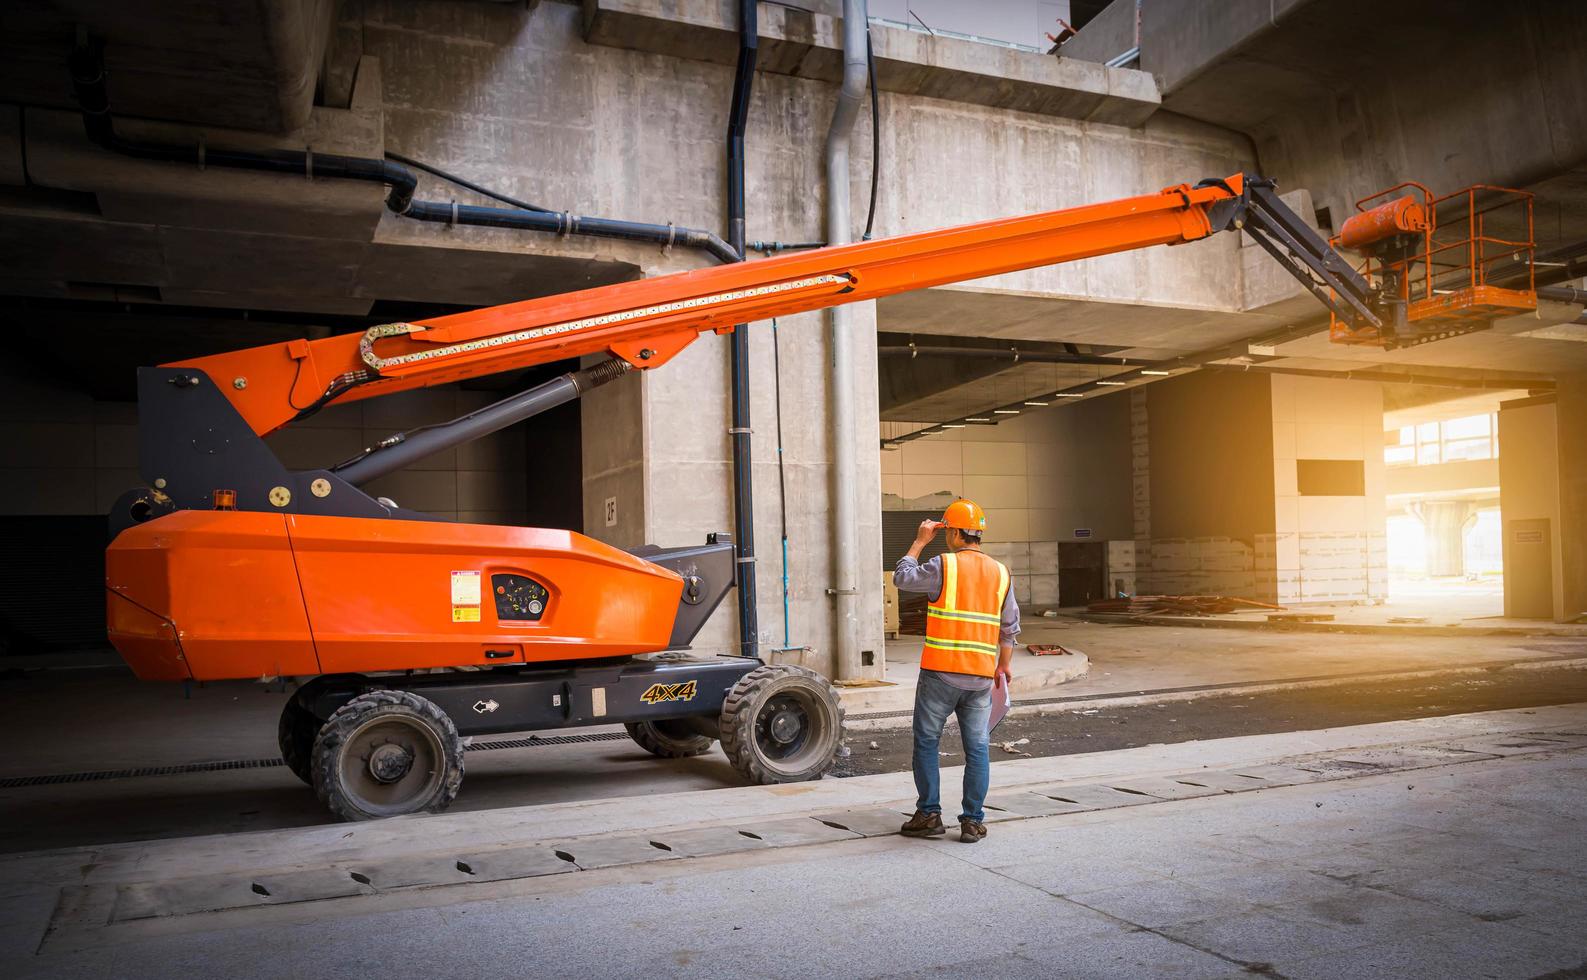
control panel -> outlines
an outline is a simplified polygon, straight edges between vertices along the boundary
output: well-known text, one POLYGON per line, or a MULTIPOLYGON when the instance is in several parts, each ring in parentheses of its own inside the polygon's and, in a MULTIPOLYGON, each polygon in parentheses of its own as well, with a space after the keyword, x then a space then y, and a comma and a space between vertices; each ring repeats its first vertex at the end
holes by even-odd
POLYGON ((548 591, 543 585, 524 575, 505 573, 492 575, 491 581, 498 622, 538 622, 544 616, 549 600, 548 591))

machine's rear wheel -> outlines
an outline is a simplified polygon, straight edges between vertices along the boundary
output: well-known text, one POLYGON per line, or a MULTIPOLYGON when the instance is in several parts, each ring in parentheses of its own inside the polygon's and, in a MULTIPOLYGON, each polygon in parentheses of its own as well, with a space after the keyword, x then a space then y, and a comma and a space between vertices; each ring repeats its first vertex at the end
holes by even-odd
POLYGON ((666 758, 680 758, 696 756, 709 751, 716 739, 695 732, 680 720, 660 720, 625 724, 625 728, 632 739, 640 746, 656 756, 666 758))
POLYGON ((315 738, 320 728, 320 722, 294 698, 288 700, 284 706, 278 724, 278 743, 283 761, 290 771, 308 785, 313 785, 312 761, 315 738))
POLYGON ((319 798, 333 813, 345 820, 374 819, 425 811, 440 812, 456 797, 463 777, 463 744, 451 719, 433 702, 407 691, 375 691, 353 698, 331 715, 315 740, 312 768, 313 784, 319 798))
POLYGON ((792 665, 765 665, 742 677, 725 699, 720 722, 723 748, 733 766, 753 782, 764 784, 804 781, 819 778, 833 765, 842 741, 843 709, 832 686, 817 673, 792 665))

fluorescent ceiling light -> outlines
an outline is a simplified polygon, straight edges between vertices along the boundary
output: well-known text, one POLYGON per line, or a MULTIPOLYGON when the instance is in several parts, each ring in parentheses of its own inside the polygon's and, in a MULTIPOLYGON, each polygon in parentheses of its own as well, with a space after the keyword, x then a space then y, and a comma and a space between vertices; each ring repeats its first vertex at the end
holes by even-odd
POLYGON ((992 421, 990 417, 969 417, 964 421, 969 422, 988 422, 992 421))
POLYGON ((1026 401, 1023 404, 1027 406, 1038 407, 1047 407, 1051 402, 1026 401))
POLYGON ((960 423, 946 423, 941 427, 945 429, 952 428, 964 428, 966 424, 960 423))
POLYGON ((1099 380, 1094 383, 1101 386, 1125 386, 1126 382, 1121 381, 1099 380))
POLYGON ((1019 410, 1015 409, 998 409, 994 410, 994 414, 1007 415, 1011 415, 1020 414, 1019 410))
POLYGON ((1055 393, 1055 397, 1068 398, 1080 398, 1084 397, 1084 393, 1078 392, 1060 392, 1055 393))
POLYGON ((1141 369, 1138 374, 1148 376, 1169 376, 1171 372, 1164 370, 1141 369))

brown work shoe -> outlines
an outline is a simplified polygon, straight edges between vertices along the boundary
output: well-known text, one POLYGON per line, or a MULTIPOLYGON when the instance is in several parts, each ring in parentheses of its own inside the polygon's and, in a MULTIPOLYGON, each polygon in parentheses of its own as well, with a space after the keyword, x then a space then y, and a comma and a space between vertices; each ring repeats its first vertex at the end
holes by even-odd
POLYGON ((900 833, 905 836, 922 838, 944 835, 945 829, 940 813, 935 812, 929 813, 917 810, 912 817, 901 826, 900 833))
POLYGON ((987 837, 987 827, 982 823, 966 818, 960 818, 960 841, 966 843, 975 843, 987 837))

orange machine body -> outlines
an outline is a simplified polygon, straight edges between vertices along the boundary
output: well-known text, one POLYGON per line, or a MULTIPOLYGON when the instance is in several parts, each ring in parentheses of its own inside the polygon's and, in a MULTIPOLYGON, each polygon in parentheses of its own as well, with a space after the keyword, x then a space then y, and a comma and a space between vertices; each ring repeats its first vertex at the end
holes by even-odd
POLYGON ((654 652, 667 648, 683 586, 680 575, 573 531, 251 512, 179 511, 121 532, 107 552, 109 638, 140 678, 151 680, 250 678, 578 660, 654 652), (506 589, 530 581, 540 587, 540 607, 534 617, 508 609, 506 589))

